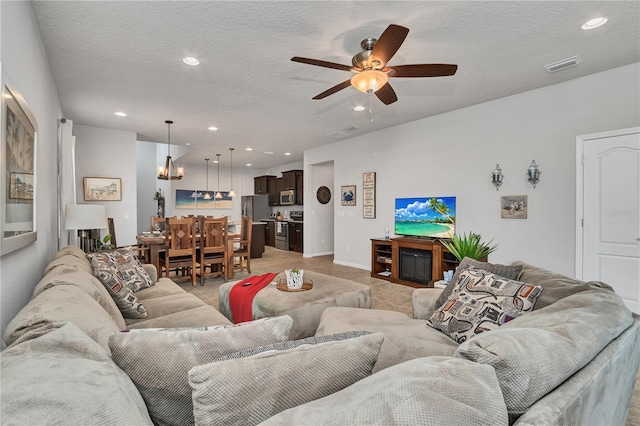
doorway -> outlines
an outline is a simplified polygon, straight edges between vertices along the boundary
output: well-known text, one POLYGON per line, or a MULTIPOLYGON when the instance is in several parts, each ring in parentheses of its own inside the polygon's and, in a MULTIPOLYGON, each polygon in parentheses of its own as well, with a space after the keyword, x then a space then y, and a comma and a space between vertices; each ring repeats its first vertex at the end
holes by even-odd
POLYGON ((581 136, 576 137, 577 152, 576 219, 576 277, 585 281, 596 280, 610 284, 633 312, 640 313, 640 128, 622 130, 581 136))

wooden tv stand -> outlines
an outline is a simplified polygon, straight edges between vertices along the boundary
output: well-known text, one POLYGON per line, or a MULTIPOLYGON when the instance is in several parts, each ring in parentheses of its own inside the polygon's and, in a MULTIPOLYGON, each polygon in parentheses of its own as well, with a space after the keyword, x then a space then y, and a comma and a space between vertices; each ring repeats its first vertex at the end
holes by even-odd
POLYGON ((370 239, 372 243, 371 266, 371 276, 377 278, 400 284, 418 288, 433 287, 433 282, 443 279, 443 271, 457 268, 458 262, 441 243, 436 239, 429 239, 405 237, 398 237, 389 239, 379 238, 370 239), (423 284, 400 278, 400 273, 399 262, 401 249, 412 249, 419 253, 420 251, 431 252, 431 281, 423 284))

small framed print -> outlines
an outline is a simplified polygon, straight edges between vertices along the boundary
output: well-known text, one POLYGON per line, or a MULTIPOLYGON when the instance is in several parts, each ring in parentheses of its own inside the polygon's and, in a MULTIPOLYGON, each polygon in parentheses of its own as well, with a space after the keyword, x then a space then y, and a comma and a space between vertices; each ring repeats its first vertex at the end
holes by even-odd
POLYGON ((356 185, 341 186, 341 206, 356 206, 356 185))
POLYGON ((17 173, 11 172, 9 198, 16 199, 33 200, 34 188, 34 175, 26 173, 17 173))
POLYGON ((528 210, 527 195, 511 195, 507 196, 501 196, 501 218, 506 219, 527 219, 527 208, 528 210))
POLYGON ((121 178, 84 177, 84 201, 118 201, 122 200, 122 193, 121 178))

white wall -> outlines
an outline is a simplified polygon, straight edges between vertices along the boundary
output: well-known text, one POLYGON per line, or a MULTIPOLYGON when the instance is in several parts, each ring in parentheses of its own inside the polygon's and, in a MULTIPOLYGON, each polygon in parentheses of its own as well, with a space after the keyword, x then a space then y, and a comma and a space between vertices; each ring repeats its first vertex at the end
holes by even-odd
POLYGON ((305 166, 306 172, 304 178, 306 187, 310 188, 307 192, 308 196, 305 193, 304 208, 305 221, 304 228, 304 256, 309 257, 332 254, 334 251, 334 210, 337 196, 339 201, 339 193, 334 193, 334 165, 332 161, 316 164, 309 164, 305 166), (331 198, 328 203, 322 204, 317 200, 316 193, 321 186, 325 186, 331 189, 331 198), (308 226, 311 222, 314 226, 308 226))
MULTIPOLYGON (((575 246, 575 137, 579 135, 637 126, 640 122, 640 64, 627 66, 387 129, 305 152, 305 165, 333 161, 335 166, 334 194, 338 193, 342 185, 357 184, 357 203, 356 207, 342 207, 337 201, 334 208, 335 230, 335 262, 368 269, 370 264, 370 238, 383 236, 385 224, 393 230, 394 198, 414 196, 457 196, 457 232, 474 231, 498 244, 500 248, 490 256, 490 261, 503 263, 520 260, 571 276, 574 272, 575 246), (377 219, 362 218, 362 172, 377 172, 377 219), (529 206, 527 220, 500 219, 500 195, 527 195, 529 206), (525 172, 534 158, 543 172, 536 190, 527 182, 525 172), (498 192, 492 185, 490 175, 499 162, 506 179, 498 192)), ((306 215, 304 232, 321 227, 314 216, 306 215)), ((313 188, 305 188, 305 200, 313 196, 313 188)))
POLYGON ((56 89, 30 2, 13 2, 1 1, 0 6, 0 25, 2 84, 10 84, 23 95, 38 124, 36 176, 37 176, 36 217, 37 241, 21 249, 0 257, 0 290, 1 310, 0 326, 2 330, 31 297, 33 289, 42 276, 42 272, 57 250, 57 120, 63 116, 56 89))
MULTIPOLYGON (((107 217, 113 217, 118 246, 136 244, 137 226, 137 191, 136 154, 137 148, 135 132, 131 132, 78 125, 74 123, 73 133, 76 137, 76 171, 77 203, 96 204, 103 204, 106 208, 107 217), (122 201, 84 201, 83 182, 83 177, 105 177, 120 178, 122 185, 122 201)), ((105 236, 109 231, 105 229, 101 233, 105 236)))
POLYGON ((156 193, 161 187, 157 178, 157 166, 154 161, 149 161, 156 159, 157 144, 152 142, 137 141, 136 148, 136 174, 137 184, 136 188, 137 192, 137 234, 150 230, 151 224, 150 218, 157 215, 157 202, 154 198, 156 193))

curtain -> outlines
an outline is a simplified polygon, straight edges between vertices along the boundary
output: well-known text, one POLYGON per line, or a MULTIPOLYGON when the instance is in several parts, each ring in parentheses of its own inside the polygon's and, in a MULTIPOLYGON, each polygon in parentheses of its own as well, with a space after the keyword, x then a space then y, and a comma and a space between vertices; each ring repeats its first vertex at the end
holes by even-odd
POLYGON ((69 204, 76 204, 75 154, 75 136, 72 135, 73 121, 63 118, 58 121, 58 224, 58 248, 60 249, 68 245, 78 245, 77 236, 74 232, 65 231, 65 207, 69 204))

